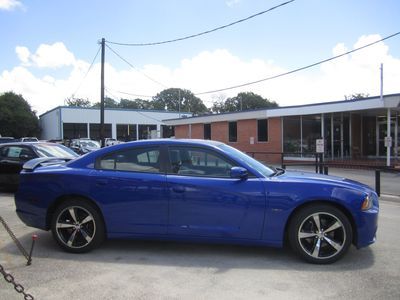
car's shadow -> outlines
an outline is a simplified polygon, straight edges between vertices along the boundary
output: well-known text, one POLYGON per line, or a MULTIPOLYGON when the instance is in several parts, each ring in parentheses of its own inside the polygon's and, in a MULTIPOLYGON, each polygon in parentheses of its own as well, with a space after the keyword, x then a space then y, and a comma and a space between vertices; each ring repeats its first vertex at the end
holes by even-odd
MULTIPOLYGON (((36 234, 40 237, 36 243, 33 255, 33 263, 38 259, 52 259, 57 260, 108 263, 170 266, 181 267, 212 268, 217 268, 218 272, 225 272, 231 269, 261 269, 284 270, 317 271, 341 272, 348 270, 359 270, 369 268, 374 265, 374 251, 369 247, 359 250, 352 246, 348 253, 340 260, 328 266, 315 265, 306 263, 299 258, 287 247, 280 249, 264 247, 212 244, 204 244, 177 242, 153 241, 123 240, 108 240, 99 248, 91 252, 83 254, 73 254, 62 251, 52 237, 51 232, 39 231, 34 231, 19 238, 22 244, 28 249, 30 248, 32 234, 36 234)), ((21 255, 11 239, 0 251, 13 255, 21 255)))

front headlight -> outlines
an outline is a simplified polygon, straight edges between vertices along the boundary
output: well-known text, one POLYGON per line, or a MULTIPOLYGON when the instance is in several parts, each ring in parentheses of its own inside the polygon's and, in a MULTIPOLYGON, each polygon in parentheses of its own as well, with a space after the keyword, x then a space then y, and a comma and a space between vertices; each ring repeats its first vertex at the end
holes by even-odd
POLYGON ((361 208, 362 211, 369 210, 373 205, 372 197, 369 195, 367 195, 364 199, 362 203, 361 208))

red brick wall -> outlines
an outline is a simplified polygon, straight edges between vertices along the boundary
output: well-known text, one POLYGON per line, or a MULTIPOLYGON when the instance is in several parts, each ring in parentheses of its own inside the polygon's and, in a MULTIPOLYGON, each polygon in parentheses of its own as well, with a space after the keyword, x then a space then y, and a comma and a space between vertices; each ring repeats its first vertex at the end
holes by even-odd
POLYGON ((191 138, 196 139, 203 139, 204 137, 204 124, 192 124, 192 127, 191 138))
POLYGON ((228 137, 229 131, 228 133, 229 127, 228 122, 224 121, 226 122, 219 122, 211 123, 211 139, 213 140, 220 141, 224 143, 227 143, 228 141, 228 137))
MULTIPOLYGON (((282 143, 281 139, 282 133, 281 122, 281 117, 268 119, 268 142, 257 142, 257 119, 241 120, 237 121, 237 142, 233 143, 228 141, 229 131, 228 133, 229 127, 228 122, 217 122, 211 123, 211 136, 212 140, 220 141, 228 144, 236 148, 245 152, 282 152, 282 143), (250 144, 250 139, 254 137, 254 144, 250 144)), ((270 163, 279 163, 281 158, 280 154, 255 154, 255 158, 270 163)), ((176 138, 188 138, 189 126, 187 125, 179 125, 175 127, 175 134, 176 138)), ((203 124, 192 124, 192 138, 197 138, 201 139, 204 138, 203 124)))
POLYGON ((180 126, 175 126, 175 137, 178 138, 189 138, 189 125, 178 125, 180 126))

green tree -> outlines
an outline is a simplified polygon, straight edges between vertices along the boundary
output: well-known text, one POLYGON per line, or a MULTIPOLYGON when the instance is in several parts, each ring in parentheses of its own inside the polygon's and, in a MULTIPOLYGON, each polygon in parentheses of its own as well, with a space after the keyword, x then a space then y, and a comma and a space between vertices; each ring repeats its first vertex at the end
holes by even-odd
POLYGON ((175 88, 170 88, 162 91, 153 97, 153 103, 154 109, 163 110, 165 109, 175 111, 179 111, 186 112, 191 112, 196 115, 197 114, 201 114, 209 112, 208 108, 204 104, 201 99, 197 97, 190 91, 185 89, 175 88))
MULTIPOLYGON (((113 99, 109 97, 105 97, 104 100, 104 107, 107 108, 118 108, 119 106, 118 102, 113 99)), ((93 108, 100 108, 101 105, 100 102, 98 102, 92 105, 93 108)))
POLYGON ((11 136, 18 138, 26 136, 40 136, 40 131, 39 122, 38 118, 27 101, 21 96, 23 95, 18 95, 13 92, 6 92, 0 96, 0 134, 3 136, 11 136))
POLYGON ((125 99, 121 99, 119 105, 120 108, 131 109, 152 109, 154 108, 153 105, 152 101, 145 100, 137 98, 138 99, 131 100, 125 99))
POLYGON ((356 100, 363 99, 369 97, 369 94, 367 93, 354 93, 350 95, 345 95, 345 100, 356 100))
POLYGON ((252 92, 240 92, 237 96, 218 101, 213 104, 212 111, 216 113, 231 112, 245 110, 257 109, 266 108, 271 108, 278 107, 278 104, 274 101, 269 100, 262 97, 252 92))
POLYGON ((69 97, 71 98, 66 98, 65 101, 67 105, 67 106, 80 107, 90 107, 91 105, 90 101, 87 99, 79 98, 69 97))

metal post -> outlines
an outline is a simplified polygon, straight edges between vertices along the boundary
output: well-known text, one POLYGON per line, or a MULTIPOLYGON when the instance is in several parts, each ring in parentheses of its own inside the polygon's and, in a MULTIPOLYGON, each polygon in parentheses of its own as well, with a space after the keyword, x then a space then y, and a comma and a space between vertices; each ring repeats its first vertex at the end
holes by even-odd
POLYGON ((378 195, 379 197, 380 195, 380 170, 375 170, 375 190, 378 195))
POLYGON ((178 106, 179 118, 181 118, 181 98, 180 89, 178 89, 178 93, 179 97, 178 95, 179 101, 178 106))
POLYGON ((323 158, 322 153, 319 153, 320 158, 319 171, 320 174, 323 174, 323 166, 324 168, 323 162, 323 158))
POLYGON ((281 167, 284 168, 284 154, 285 153, 281 152, 281 167))
POLYGON ((30 251, 29 256, 27 261, 27 265, 31 265, 32 260, 32 256, 35 242, 38 238, 39 237, 35 234, 33 235, 32 236, 32 242, 30 251))
POLYGON ((387 151, 386 166, 388 166, 388 168, 391 164, 391 143, 389 140, 391 137, 391 111, 389 107, 387 110, 387 128, 386 141, 387 151))
POLYGON ((380 100, 383 101, 383 63, 381 63, 380 68, 380 100))
POLYGON ((105 38, 102 38, 101 43, 101 86, 100 113, 100 133, 101 147, 105 147, 104 140, 105 136, 104 135, 104 73, 105 53, 105 38))
POLYGON ((324 170, 324 174, 327 175, 328 175, 328 166, 324 166, 323 168, 324 170))

